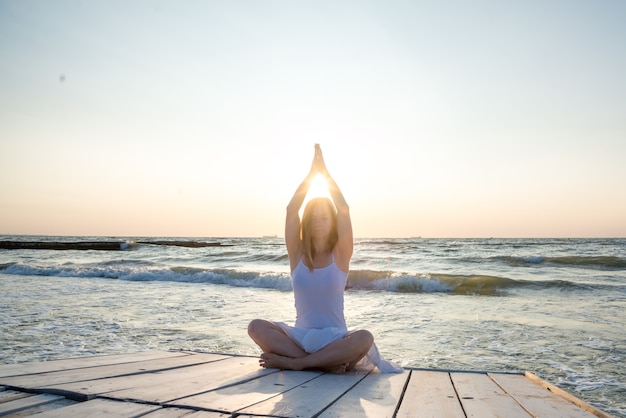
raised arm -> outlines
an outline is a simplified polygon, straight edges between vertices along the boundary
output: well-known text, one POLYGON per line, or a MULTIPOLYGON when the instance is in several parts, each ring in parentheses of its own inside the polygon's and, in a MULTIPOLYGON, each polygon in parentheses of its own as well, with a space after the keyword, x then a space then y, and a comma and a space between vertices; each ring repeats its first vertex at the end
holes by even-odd
POLYGON ((316 159, 314 163, 318 163, 316 167, 318 171, 326 180, 328 188, 334 204, 337 209, 337 218, 338 240, 334 249, 335 262, 342 271, 349 271, 349 265, 353 252, 353 233, 349 209, 349 207, 344 197, 337 184, 330 174, 325 164, 320 147, 316 143, 316 159))
POLYGON ((285 241, 292 271, 300 260, 301 254, 300 225, 300 220, 299 211, 308 192, 312 181, 319 170, 318 146, 316 150, 311 169, 306 177, 296 190, 292 198, 287 207, 286 213, 285 230, 285 241))

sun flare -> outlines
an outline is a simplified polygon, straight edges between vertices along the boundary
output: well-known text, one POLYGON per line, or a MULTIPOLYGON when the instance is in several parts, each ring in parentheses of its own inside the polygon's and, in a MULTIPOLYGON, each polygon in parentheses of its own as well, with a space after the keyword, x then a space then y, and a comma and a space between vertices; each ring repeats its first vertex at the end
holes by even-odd
POLYGON ((327 184, 326 179, 322 175, 318 174, 312 179, 310 186, 307 196, 307 201, 313 198, 320 197, 330 197, 330 195, 327 184))

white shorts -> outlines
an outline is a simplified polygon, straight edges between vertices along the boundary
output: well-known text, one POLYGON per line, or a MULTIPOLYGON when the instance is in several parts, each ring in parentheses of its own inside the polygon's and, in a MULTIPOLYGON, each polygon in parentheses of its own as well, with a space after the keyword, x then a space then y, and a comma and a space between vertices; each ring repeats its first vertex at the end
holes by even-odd
MULTIPOLYGON (((307 353, 313 353, 323 348, 329 344, 344 337, 351 332, 344 329, 333 327, 318 329, 306 329, 293 327, 281 322, 275 322, 283 331, 307 353)), ((403 368, 392 362, 382 359, 375 342, 366 355, 357 365, 357 369, 368 369, 374 366, 378 368, 382 373, 399 373, 403 372, 403 368)))
POLYGON ((313 353, 323 348, 329 344, 346 336, 349 332, 341 328, 331 327, 320 329, 306 329, 293 327, 281 322, 275 322, 279 327, 307 353, 313 353))

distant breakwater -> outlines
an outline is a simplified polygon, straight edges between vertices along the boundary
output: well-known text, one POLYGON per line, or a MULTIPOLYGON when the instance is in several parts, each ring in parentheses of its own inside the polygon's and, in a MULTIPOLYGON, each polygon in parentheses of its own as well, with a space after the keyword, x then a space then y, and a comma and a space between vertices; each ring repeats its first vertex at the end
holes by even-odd
POLYGON ((36 250, 95 250, 112 251, 127 250, 137 245, 152 245, 173 246, 193 248, 231 246, 234 244, 223 244, 219 242, 185 241, 165 240, 160 240, 156 241, 81 241, 70 242, 48 241, 0 241, 0 249, 15 250, 33 249, 36 250))

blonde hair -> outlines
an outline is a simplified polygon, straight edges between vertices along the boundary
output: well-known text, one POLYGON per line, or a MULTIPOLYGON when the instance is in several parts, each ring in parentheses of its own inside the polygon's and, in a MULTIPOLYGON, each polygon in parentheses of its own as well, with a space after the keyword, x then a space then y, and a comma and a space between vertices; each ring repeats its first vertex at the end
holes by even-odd
POLYGON ((300 224, 300 237, 302 245, 302 253, 304 260, 304 264, 308 267, 310 271, 313 271, 313 260, 316 254, 316 251, 313 244, 313 238, 311 234, 311 222, 313 209, 317 207, 325 207, 331 216, 331 229, 327 243, 327 248, 331 252, 338 240, 337 217, 337 212, 335 207, 330 199, 323 197, 319 197, 309 201, 304 210, 302 220, 300 224))

